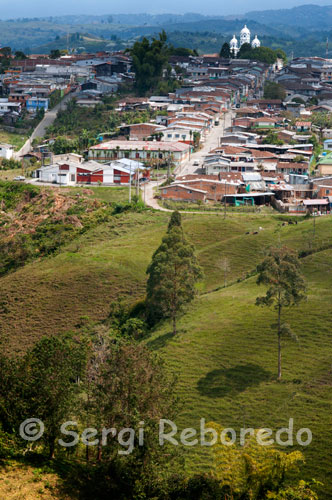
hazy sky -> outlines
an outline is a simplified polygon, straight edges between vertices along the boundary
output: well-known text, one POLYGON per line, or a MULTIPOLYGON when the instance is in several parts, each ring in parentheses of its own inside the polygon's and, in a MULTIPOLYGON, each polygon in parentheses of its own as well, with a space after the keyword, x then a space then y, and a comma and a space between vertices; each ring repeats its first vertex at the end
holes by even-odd
POLYGON ((110 0, 59 0, 48 2, 45 0, 0 0, 0 18, 31 17, 39 17, 53 15, 76 14, 93 14, 100 15, 104 14, 129 13, 140 13, 144 12, 153 13, 173 13, 196 12, 211 15, 224 15, 242 13, 252 10, 259 10, 283 8, 289 8, 297 5, 310 4, 327 5, 332 4, 332 0, 323 0, 319 1, 311 0, 234 0, 230 2, 223 0, 168 0, 167 2, 159 0, 125 0, 121 3, 110 0))

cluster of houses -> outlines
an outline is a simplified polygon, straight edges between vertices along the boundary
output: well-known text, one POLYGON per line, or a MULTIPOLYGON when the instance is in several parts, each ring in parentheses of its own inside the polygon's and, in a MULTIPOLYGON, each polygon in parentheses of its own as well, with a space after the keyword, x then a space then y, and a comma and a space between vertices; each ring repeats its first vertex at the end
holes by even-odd
MULTIPOLYGON (((36 174, 40 181, 69 185, 80 184, 128 184, 136 179, 149 180, 151 169, 162 166, 174 167, 173 182, 160 190, 161 199, 210 203, 221 202, 240 206, 270 204, 279 210, 294 213, 310 211, 325 213, 330 211, 330 190, 332 186, 332 131, 318 131, 325 137, 324 151, 320 156, 313 174, 313 150, 312 135, 318 132, 311 120, 312 112, 332 110, 332 91, 329 96, 329 83, 332 77, 332 62, 318 58, 293 59, 287 66, 269 65, 252 60, 224 59, 215 54, 200 56, 172 56, 170 60, 173 74, 181 79, 181 87, 166 95, 153 95, 146 97, 125 97, 117 102, 118 113, 133 110, 152 110, 154 118, 148 122, 121 125, 118 136, 110 140, 102 138, 98 144, 89 148, 85 159, 76 155, 53 157, 50 165, 37 169, 36 174), (187 175, 181 175, 182 168, 192 163, 192 154, 204 145, 213 128, 218 127, 222 122, 224 126, 217 145, 205 155, 197 170, 187 175), (267 79, 282 83, 286 91, 286 99, 263 99, 262 90, 267 79), (230 125, 225 129, 225 117, 228 112, 232 118, 230 125), (319 104, 313 101, 312 97, 319 99, 319 104)), ((24 87, 24 81, 34 74, 37 79, 42 73, 54 76, 59 71, 56 80, 59 85, 67 85, 66 89, 79 84, 80 92, 77 99, 80 105, 94 106, 104 92, 116 92, 118 79, 133 78, 128 55, 103 53, 91 56, 83 55, 66 56, 57 61, 46 62, 37 58, 16 62, 12 72, 18 71, 17 81, 9 83, 8 88, 24 87)), ((36 98, 46 98, 46 95, 36 94, 36 98)))
POLYGON ((13 58, 10 67, 0 78, 0 116, 5 124, 10 126, 15 124, 24 111, 32 115, 42 108, 45 112, 49 109, 51 96, 57 90, 61 97, 73 90, 77 90, 77 104, 86 107, 93 107, 100 102, 102 95, 116 92, 120 83, 125 79, 130 77, 130 59, 122 53, 104 53, 77 55, 66 55, 56 59, 51 59, 43 55, 32 55, 25 59, 19 60, 13 58))
MULTIPOLYGON (((89 161, 105 165, 124 160, 130 160, 142 163, 147 167, 165 166, 169 165, 178 169, 190 160, 191 154, 204 143, 212 129, 220 124, 226 112, 261 88, 271 69, 268 65, 251 61, 239 61, 235 64, 231 61, 221 59, 215 55, 201 58, 173 56, 170 62, 176 75, 175 67, 181 67, 187 75, 179 89, 165 96, 155 95, 148 97, 127 97, 119 100, 117 109, 120 113, 130 110, 151 110, 156 118, 146 123, 124 124, 120 127, 119 136, 110 140, 103 140, 97 145, 90 148, 88 152, 89 161), (222 74, 195 75, 197 68, 208 66, 214 70, 217 64, 222 74)), ((81 55, 77 61, 71 61, 70 65, 88 72, 92 67, 95 79, 81 83, 81 90, 87 94, 86 106, 92 105, 91 100, 98 99, 98 83, 100 79, 114 76, 113 71, 126 70, 130 76, 130 65, 118 55, 118 65, 107 59, 97 65, 95 59, 85 59, 81 55)), ((52 176, 64 183, 70 178, 62 173, 52 176)), ((101 180, 105 184, 110 184, 111 177, 107 175, 101 180)), ((80 103, 84 99, 78 95, 76 102, 80 103)), ((76 175, 75 182, 81 182, 81 177, 76 175)), ((69 65, 70 56, 62 64, 69 65)), ((55 170, 62 165, 52 165, 55 170)), ((39 179, 45 178, 40 174, 39 179)))
POLYGON ((312 124, 311 115, 316 112, 332 112, 332 93, 329 93, 332 76, 332 62, 324 59, 312 58, 292 60, 288 66, 273 73, 273 79, 285 85, 286 95, 285 100, 259 98, 256 91, 247 93, 247 97, 233 107, 231 124, 219 139, 219 145, 207 153, 198 169, 189 175, 178 175, 171 184, 162 187, 159 194, 163 200, 209 203, 221 202, 237 206, 248 205, 271 205, 279 211, 293 213, 330 213, 332 202, 332 134, 330 130, 320 130, 312 124), (324 137, 323 150, 317 161, 314 157, 313 134, 324 137), (308 89, 300 88, 305 77, 309 80, 305 83, 314 87, 315 93, 307 93, 308 89), (313 96, 319 96, 319 105, 308 99, 313 96), (293 85, 296 80, 300 85, 293 85))
POLYGON ((105 185, 124 185, 133 184, 137 181, 142 182, 149 180, 150 176, 150 170, 145 167, 144 163, 125 158, 104 163, 100 163, 93 160, 84 161, 83 156, 77 154, 69 153, 61 155, 54 155, 53 160, 51 165, 38 168, 34 173, 36 178, 41 182, 70 186, 86 184, 105 185))

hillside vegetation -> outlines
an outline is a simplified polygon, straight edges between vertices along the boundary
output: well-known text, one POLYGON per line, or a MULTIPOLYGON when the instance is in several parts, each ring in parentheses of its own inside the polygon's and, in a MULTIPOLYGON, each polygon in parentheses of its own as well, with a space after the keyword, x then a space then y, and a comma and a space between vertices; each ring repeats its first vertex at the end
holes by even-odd
MULTIPOLYGON (((329 431, 331 414, 332 359, 330 346, 331 304, 332 299, 330 262, 332 257, 331 222, 329 217, 317 219, 314 237, 312 219, 296 219, 297 224, 282 225, 286 218, 279 215, 245 214, 218 215, 184 214, 183 225, 186 236, 195 246, 198 260, 204 271, 204 277, 199 285, 199 296, 179 320, 177 337, 172 336, 170 322, 161 323, 145 341, 152 350, 160 353, 165 360, 168 370, 179 375, 178 393, 183 407, 176 422, 178 426, 199 428, 200 418, 237 429, 244 426, 280 428, 288 425, 289 418, 293 418, 295 430, 308 426, 313 431, 313 442, 303 450, 307 462, 301 474, 307 479, 314 478, 323 482, 320 499, 330 498, 332 483, 326 472, 329 468, 332 439, 329 431), (284 377, 281 383, 276 382, 277 358, 277 340, 271 326, 274 322, 274 312, 255 306, 255 298, 263 292, 255 284, 255 269, 268 247, 280 242, 300 251, 303 271, 308 283, 308 300, 287 313, 287 319, 300 341, 285 340, 283 348, 284 377), (225 257, 228 265, 225 277, 225 257)), ((0 330, 5 340, 5 348, 10 353, 23 352, 42 336, 76 329, 86 320, 100 322, 108 316, 111 302, 120 297, 130 304, 144 297, 147 266, 165 231, 169 218, 168 213, 145 211, 129 211, 111 215, 61 245, 54 254, 29 261, 24 266, 1 277, 0 330)), ((186 448, 186 467, 190 472, 211 470, 211 457, 206 448, 186 448)), ((62 189, 56 196, 66 196, 62 189)), ((89 207, 88 196, 84 198, 89 207)))

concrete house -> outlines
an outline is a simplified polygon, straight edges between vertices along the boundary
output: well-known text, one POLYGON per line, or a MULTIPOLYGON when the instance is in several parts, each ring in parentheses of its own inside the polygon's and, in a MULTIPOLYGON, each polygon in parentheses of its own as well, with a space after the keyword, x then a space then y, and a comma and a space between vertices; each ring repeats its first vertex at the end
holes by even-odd
POLYGON ((179 142, 151 141, 127 141, 113 140, 91 147, 89 150, 89 158, 101 162, 106 162, 113 160, 125 158, 140 161, 148 164, 150 160, 157 159, 165 161, 169 160, 177 166, 183 164, 189 157, 189 145, 179 142))

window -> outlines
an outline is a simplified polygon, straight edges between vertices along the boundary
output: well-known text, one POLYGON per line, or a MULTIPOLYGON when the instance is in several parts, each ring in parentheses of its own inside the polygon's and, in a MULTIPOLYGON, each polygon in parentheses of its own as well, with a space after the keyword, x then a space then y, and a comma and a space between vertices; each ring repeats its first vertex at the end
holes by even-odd
POLYGON ((167 189, 163 189, 163 194, 167 194, 167 189))
POLYGON ((179 134, 175 134, 175 137, 178 138, 181 136, 179 134))
POLYGON ((329 195, 330 193, 330 189, 327 189, 326 191, 326 195, 329 195))
POLYGON ((75 182, 75 174, 71 174, 71 182, 75 182))
POLYGON ((182 139, 185 140, 186 139, 186 135, 182 135, 182 139))
POLYGON ((170 138, 172 137, 172 134, 167 134, 167 137, 170 138))

